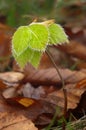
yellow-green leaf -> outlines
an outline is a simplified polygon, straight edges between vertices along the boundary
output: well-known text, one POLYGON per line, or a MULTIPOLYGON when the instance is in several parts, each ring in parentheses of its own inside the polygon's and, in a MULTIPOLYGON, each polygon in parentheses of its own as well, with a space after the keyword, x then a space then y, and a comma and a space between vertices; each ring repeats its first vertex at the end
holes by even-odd
POLYGON ((27 49, 29 45, 29 41, 31 40, 31 34, 30 29, 26 26, 21 26, 21 28, 20 26, 14 34, 12 40, 12 46, 13 52, 14 50, 17 56, 21 54, 22 52, 23 54, 23 51, 27 49))
POLYGON ((28 26, 29 30, 30 28, 32 38, 31 39, 29 42, 29 47, 35 50, 40 51, 45 51, 46 47, 48 43, 48 41, 49 35, 48 30, 46 26, 42 24, 35 23, 28 26))
POLYGON ((50 45, 55 44, 56 45, 57 44, 61 44, 67 42, 68 42, 68 37, 65 32, 63 28, 59 25, 54 23, 54 24, 49 25, 48 27, 50 35, 49 42, 50 45))
POLYGON ((13 54, 13 55, 20 66, 21 68, 25 68, 23 67, 29 62, 36 68, 37 68, 40 62, 41 57, 42 53, 43 52, 35 51, 31 50, 33 49, 27 48, 24 52, 23 50, 23 54, 22 52, 21 54, 17 56, 14 51, 13 54))

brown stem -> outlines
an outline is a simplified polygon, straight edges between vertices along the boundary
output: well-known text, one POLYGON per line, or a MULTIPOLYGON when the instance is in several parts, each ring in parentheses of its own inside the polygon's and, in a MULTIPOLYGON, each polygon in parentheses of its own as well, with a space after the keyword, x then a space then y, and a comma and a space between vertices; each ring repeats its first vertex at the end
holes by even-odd
MULTIPOLYGON (((55 62, 54 58, 50 52, 48 48, 46 49, 46 53, 51 61, 57 72, 60 78, 62 83, 62 87, 64 96, 64 118, 66 118, 67 108, 67 92, 65 88, 64 89, 65 82, 64 84, 64 80, 60 72, 59 71, 59 70, 55 62)), ((63 130, 65 130, 65 122, 63 122, 63 130)))

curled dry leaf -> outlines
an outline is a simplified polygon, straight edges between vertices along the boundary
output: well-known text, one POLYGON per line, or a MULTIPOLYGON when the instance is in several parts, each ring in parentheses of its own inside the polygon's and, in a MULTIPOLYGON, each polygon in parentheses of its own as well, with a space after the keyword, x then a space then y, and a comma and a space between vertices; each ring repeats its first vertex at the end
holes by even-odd
MULTIPOLYGON (((60 79, 58 74, 56 70, 57 69, 51 68, 49 69, 35 70, 31 72, 31 70, 27 69, 26 68, 24 72, 25 74, 24 82, 26 83, 27 82, 33 83, 31 84, 44 85, 56 85, 60 83, 61 83, 61 79, 60 79)), ((81 80, 85 78, 86 78, 86 73, 81 71, 72 71, 68 69, 59 69, 60 72, 66 84, 67 83, 76 83, 81 80)))
POLYGON ((19 82, 24 78, 24 74, 19 72, 11 72, 13 71, 9 72, 0 73, 0 79, 6 82, 11 83, 15 83, 19 82))
POLYGON ((73 56, 83 60, 86 60, 86 46, 78 42, 74 41, 70 41, 70 44, 62 45, 58 45, 57 48, 66 53, 73 56))
MULTIPOLYGON (((65 88, 67 92, 67 110, 71 109, 75 109, 78 105, 79 101, 80 103, 81 95, 86 91, 86 87, 84 87, 82 86, 81 88, 79 87, 80 88, 76 87, 76 84, 67 84, 65 87, 65 88)), ((58 90, 58 91, 53 92, 49 94, 48 95, 46 99, 44 99, 54 104, 58 104, 56 105, 58 106, 62 109, 64 109, 64 95, 62 90, 58 90)))
POLYGON ((14 97, 18 96, 18 94, 16 90, 16 87, 10 87, 6 89, 2 92, 2 94, 5 99, 14 97))

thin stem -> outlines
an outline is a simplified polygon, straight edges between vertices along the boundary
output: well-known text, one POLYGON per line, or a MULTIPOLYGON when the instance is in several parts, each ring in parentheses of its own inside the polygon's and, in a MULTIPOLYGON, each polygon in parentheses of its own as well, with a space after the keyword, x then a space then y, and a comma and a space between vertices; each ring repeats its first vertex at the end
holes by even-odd
MULTIPOLYGON (((64 80, 56 64, 54 60, 54 58, 50 52, 48 48, 46 49, 46 53, 50 59, 56 70, 62 82, 62 86, 64 97, 64 116, 66 119, 67 107, 67 92, 65 88, 64 89, 65 82, 64 84, 64 80)), ((63 122, 63 130, 65 130, 65 126, 66 126, 65 122, 63 122)))
POLYGON ((62 84, 62 87, 63 89, 65 84, 61 74, 60 73, 60 72, 54 60, 54 58, 51 54, 48 48, 46 49, 46 53, 50 59, 56 70, 61 80, 62 84))

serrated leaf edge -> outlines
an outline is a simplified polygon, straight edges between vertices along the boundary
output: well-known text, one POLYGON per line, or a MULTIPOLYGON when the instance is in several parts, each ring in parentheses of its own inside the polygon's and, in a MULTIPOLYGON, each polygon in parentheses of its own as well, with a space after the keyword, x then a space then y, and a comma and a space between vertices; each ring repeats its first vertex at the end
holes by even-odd
MULTIPOLYGON (((53 45, 61 45, 65 43, 66 42, 67 43, 69 43, 68 36, 65 32, 64 28, 60 25, 55 23, 53 23, 48 26, 48 30, 49 30, 49 26, 53 24, 55 24, 59 26, 63 32, 66 38, 66 41, 64 43, 63 39, 61 42, 54 43, 52 44, 48 43, 48 45, 52 46, 53 45)), ((50 32, 49 33, 50 35, 50 32)), ((49 36, 49 38, 50 38, 50 37, 49 36)))
MULTIPOLYGON (((14 50, 16 55, 19 56, 29 47, 29 43, 28 42, 28 47, 24 48, 24 50, 17 54, 16 50, 14 49, 13 40, 12 41, 12 50, 14 50)), ((31 29, 27 27, 29 26, 22 26, 20 27, 16 30, 16 31, 22 27, 26 27, 30 30, 31 29)), ((14 36, 15 35, 13 35, 12 40, 14 36)), ((29 42, 31 39, 28 41, 29 42)), ((15 34, 15 33, 14 32, 14 34, 15 34)))

